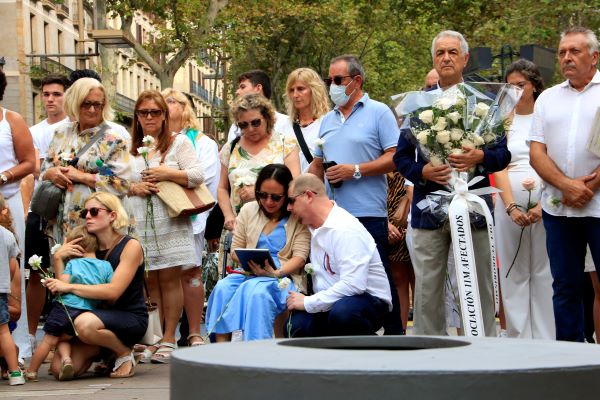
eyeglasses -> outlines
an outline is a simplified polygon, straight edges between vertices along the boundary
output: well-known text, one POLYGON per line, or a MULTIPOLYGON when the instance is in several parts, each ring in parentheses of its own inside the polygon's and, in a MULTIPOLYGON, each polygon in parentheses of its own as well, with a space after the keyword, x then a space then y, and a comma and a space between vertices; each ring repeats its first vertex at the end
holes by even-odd
POLYGON ((288 202, 288 203, 293 205, 298 197, 300 197, 310 192, 314 194, 315 193, 310 190, 306 190, 301 193, 296 195, 290 196, 289 195, 288 202))
POLYGON ((81 105, 80 107, 86 110, 90 110, 93 107, 95 110, 102 109, 104 105, 104 102, 100 102, 84 101, 81 105))
POLYGON ((272 194, 264 192, 258 191, 256 191, 255 194, 257 198, 261 200, 265 200, 270 197, 272 201, 277 202, 281 201, 285 196, 284 195, 272 194))
POLYGON ((184 103, 179 101, 172 97, 167 97, 165 101, 167 104, 176 104, 178 103, 184 105, 184 103))
POLYGON ((163 113, 163 111, 159 109, 145 109, 143 110, 136 110, 135 112, 138 117, 147 118, 150 116, 154 118, 161 116, 163 113))
POLYGON ((238 124, 237 124, 240 129, 243 130, 247 129, 249 125, 250 125, 255 128, 261 126, 262 120, 263 119, 256 119, 249 122, 244 121, 242 122, 238 122, 238 124))
POLYGON ((343 79, 348 77, 352 77, 353 78, 358 75, 348 75, 344 76, 335 76, 332 78, 324 78, 324 81, 327 86, 331 86, 332 83, 335 83, 337 85, 341 85, 343 79))
POLYGON ((110 212, 112 211, 105 208, 95 207, 91 207, 93 208, 85 209, 85 208, 80 211, 79 215, 81 219, 85 219, 87 216, 88 212, 90 213, 92 217, 97 217, 100 210, 105 210, 106 212, 110 212))

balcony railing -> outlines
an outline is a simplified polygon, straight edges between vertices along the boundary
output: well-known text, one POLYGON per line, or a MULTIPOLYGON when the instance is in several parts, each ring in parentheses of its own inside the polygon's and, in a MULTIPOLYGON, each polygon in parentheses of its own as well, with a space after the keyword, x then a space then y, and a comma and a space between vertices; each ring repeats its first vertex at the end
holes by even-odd
POLYGON ((214 106, 220 108, 222 105, 222 101, 221 99, 217 97, 213 100, 209 94, 208 90, 203 87, 196 82, 192 80, 191 88, 191 92, 199 97, 206 102, 213 105, 214 106))
POLYGON ((120 111, 130 115, 133 116, 135 105, 135 100, 134 100, 119 93, 116 93, 116 107, 117 111, 120 111))
POLYGON ((65 4, 56 4, 56 9, 57 17, 61 19, 64 19, 69 17, 69 6, 65 4))
POLYGON ((29 72, 30 77, 35 85, 39 85, 43 77, 47 75, 52 73, 64 75, 68 77, 73 70, 60 62, 60 58, 58 58, 58 61, 45 56, 40 56, 38 57, 33 57, 31 60, 30 74, 29 72))

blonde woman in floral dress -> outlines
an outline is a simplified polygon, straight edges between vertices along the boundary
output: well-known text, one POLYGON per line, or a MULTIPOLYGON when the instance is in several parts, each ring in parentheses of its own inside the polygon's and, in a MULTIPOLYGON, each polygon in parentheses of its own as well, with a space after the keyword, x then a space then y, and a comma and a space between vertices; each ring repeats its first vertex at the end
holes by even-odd
POLYGON ((88 143, 107 121, 112 120, 112 111, 103 85, 93 78, 82 78, 73 84, 65 94, 65 110, 72 122, 60 125, 55 133, 42 166, 40 175, 43 180, 49 180, 58 187, 65 190, 63 201, 60 205, 56 219, 49 221, 48 228, 56 243, 62 243, 65 232, 70 228, 81 223, 80 213, 88 196, 95 191, 106 191, 122 197, 127 193, 130 175, 129 158, 129 138, 110 128, 77 160, 73 160, 77 152, 88 143), (70 160, 76 161, 74 166, 69 164, 70 160))
POLYGON ((275 110, 269 101, 263 95, 252 93, 239 98, 233 103, 231 115, 243 134, 231 153, 231 142, 224 145, 220 153, 221 167, 221 173, 218 191, 218 201, 224 216, 224 227, 229 231, 233 231, 235 227, 235 218, 242 205, 255 199, 255 191, 254 184, 261 169, 268 164, 279 163, 286 165, 294 177, 300 173, 299 147, 295 138, 287 137, 281 133, 273 131, 275 110))
POLYGON ((161 317, 164 321, 163 339, 160 343, 145 349, 142 362, 169 363, 171 351, 176 348, 175 331, 183 309, 183 292, 180 280, 182 267, 195 266, 195 258, 192 225, 189 217, 181 216, 170 218, 166 204, 156 196, 159 182, 170 181, 189 188, 194 188, 201 184, 204 179, 201 165, 191 142, 185 135, 172 134, 168 126, 169 108, 159 91, 143 91, 135 104, 135 114, 132 126, 132 140, 133 170, 129 193, 136 220, 136 229, 145 252, 147 271, 146 282, 150 299, 157 304, 161 317), (141 151, 145 135, 153 138, 154 145, 145 153, 141 151), (149 200, 152 208, 148 209, 149 200))

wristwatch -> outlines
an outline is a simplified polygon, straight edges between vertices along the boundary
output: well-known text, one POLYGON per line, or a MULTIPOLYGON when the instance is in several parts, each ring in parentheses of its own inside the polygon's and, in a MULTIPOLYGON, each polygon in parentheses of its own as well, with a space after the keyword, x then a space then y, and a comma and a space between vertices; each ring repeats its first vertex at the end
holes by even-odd
POLYGON ((354 167, 354 171, 353 178, 358 180, 359 179, 362 177, 362 173, 361 175, 359 164, 355 164, 354 167))
POLYGON ((2 173, 1 175, 0 173, 0 184, 4 185, 5 184, 7 183, 9 178, 8 177, 6 174, 2 173))

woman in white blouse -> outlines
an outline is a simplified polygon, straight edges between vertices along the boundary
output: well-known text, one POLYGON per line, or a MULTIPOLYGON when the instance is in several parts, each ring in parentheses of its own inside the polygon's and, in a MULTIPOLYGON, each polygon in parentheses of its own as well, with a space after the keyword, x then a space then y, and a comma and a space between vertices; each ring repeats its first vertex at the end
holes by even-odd
POLYGON ((529 162, 529 148, 527 141, 531 127, 535 100, 544 88, 542 78, 536 65, 527 60, 521 59, 511 64, 507 69, 506 81, 523 89, 522 97, 516 107, 513 120, 508 135, 508 147, 512 155, 511 162, 505 170, 494 173, 495 184, 502 191, 496 199, 495 212, 502 295, 508 336, 521 338, 554 339, 555 333, 552 300, 552 279, 546 247, 546 234, 541 218, 540 187, 543 183, 529 162))
POLYGON ((140 94, 135 106, 135 114, 132 126, 132 142, 131 153, 134 157, 132 168, 132 180, 130 186, 130 194, 135 215, 137 233, 143 245, 148 273, 146 283, 151 301, 157 303, 161 317, 164 321, 164 333, 162 342, 146 349, 142 361, 151 361, 157 363, 168 363, 172 350, 176 347, 175 332, 183 307, 183 293, 180 279, 182 267, 195 266, 192 225, 189 217, 170 217, 166 205, 154 194, 158 192, 157 182, 170 181, 189 188, 197 187, 204 179, 201 167, 192 144, 186 136, 178 134, 172 135, 167 122, 169 118, 169 108, 159 91, 145 91, 140 94), (149 146, 143 140, 146 135, 154 138, 154 144, 149 146))

